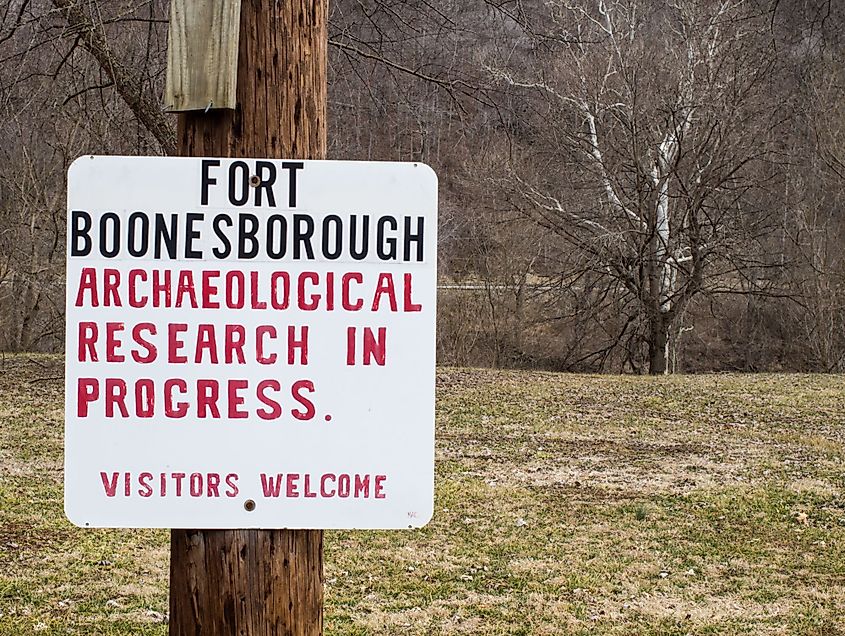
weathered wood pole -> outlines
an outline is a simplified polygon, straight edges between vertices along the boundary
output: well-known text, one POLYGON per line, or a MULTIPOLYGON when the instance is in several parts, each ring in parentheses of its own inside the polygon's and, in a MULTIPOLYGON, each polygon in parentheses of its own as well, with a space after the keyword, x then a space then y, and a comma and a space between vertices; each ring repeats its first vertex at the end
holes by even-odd
MULTIPOLYGON (((326 157, 327 0, 242 0, 241 8, 236 109, 187 112, 179 115, 178 131, 179 153, 188 156, 221 156, 317 159, 326 157)), ((323 579, 323 532, 319 530, 173 530, 171 536, 170 603, 170 636, 253 636, 257 635, 314 636, 322 633, 323 579)))

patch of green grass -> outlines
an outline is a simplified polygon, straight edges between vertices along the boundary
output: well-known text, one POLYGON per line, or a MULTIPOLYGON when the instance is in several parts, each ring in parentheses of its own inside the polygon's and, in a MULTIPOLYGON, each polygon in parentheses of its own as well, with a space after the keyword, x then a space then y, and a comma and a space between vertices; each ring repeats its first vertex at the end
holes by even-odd
MULTIPOLYGON (((726 634, 842 635, 845 606, 845 382, 841 376, 784 375, 640 377, 585 376, 481 370, 441 369, 438 374, 437 482, 434 520, 420 531, 335 531, 325 533, 326 633, 339 635, 402 634, 605 634, 609 635, 726 634)), ((0 360, 0 634, 166 634, 161 617, 167 610, 168 532, 155 530, 81 530, 70 525, 62 514, 62 360, 47 356, 6 356, 0 360)))

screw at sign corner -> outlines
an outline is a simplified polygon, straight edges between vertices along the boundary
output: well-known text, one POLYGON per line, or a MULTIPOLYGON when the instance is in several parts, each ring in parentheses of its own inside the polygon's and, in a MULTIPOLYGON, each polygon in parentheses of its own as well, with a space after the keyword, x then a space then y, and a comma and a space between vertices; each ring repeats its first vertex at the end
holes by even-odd
POLYGON ((246 511, 251 512, 255 510, 256 506, 256 505, 254 501, 255 500, 249 499, 244 503, 244 507, 246 511))

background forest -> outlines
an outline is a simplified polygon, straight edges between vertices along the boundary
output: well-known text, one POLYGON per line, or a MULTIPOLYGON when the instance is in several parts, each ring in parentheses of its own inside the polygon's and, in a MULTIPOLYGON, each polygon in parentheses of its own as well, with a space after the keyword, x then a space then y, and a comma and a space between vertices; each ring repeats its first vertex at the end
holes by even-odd
MULTIPOLYGON (((334 0, 330 11, 329 158, 427 162, 441 178, 438 357, 441 364, 511 366, 580 371, 656 373, 667 371, 780 370, 845 371, 845 81, 845 7, 834 0, 334 0)), ((81 154, 170 154, 175 146, 175 119, 162 103, 169 4, 166 0, 5 0, 0 3, 0 351, 61 351, 64 334, 65 175, 68 165, 81 154)))

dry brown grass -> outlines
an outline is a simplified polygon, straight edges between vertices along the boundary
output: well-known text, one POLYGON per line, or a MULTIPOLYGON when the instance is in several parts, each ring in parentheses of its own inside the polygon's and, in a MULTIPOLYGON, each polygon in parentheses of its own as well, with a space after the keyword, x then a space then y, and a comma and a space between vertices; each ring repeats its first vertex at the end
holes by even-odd
MULTIPOLYGON (((329 532, 326 543, 326 617, 328 634, 843 634, 845 610, 845 380, 840 376, 774 375, 724 375, 651 378, 443 369, 438 374, 437 502, 434 521, 420 532, 329 532)), ((162 531, 80 530, 65 522, 61 509, 62 402, 61 359, 10 355, 0 360, 0 634, 166 634, 167 533, 162 531)))

